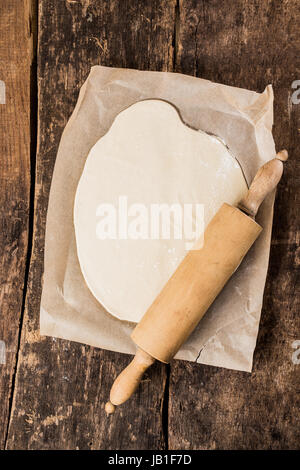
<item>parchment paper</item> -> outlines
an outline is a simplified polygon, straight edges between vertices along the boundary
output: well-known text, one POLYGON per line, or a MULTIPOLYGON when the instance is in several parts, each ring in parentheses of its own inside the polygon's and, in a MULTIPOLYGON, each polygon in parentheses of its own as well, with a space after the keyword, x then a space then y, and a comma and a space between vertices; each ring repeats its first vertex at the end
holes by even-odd
MULTIPOLYGON (((40 331, 42 335, 54 336, 124 353, 135 353, 135 346, 129 338, 135 324, 119 320, 106 312, 93 296, 86 285, 80 269, 77 256, 73 223, 73 207, 76 188, 89 151, 99 138, 107 132, 118 113, 139 100, 154 98, 166 100, 177 107, 184 122, 192 127, 212 133, 222 138, 239 161, 249 184, 260 166, 275 156, 275 147, 271 132, 273 119, 273 93, 270 84, 262 94, 246 90, 222 85, 198 78, 167 72, 151 72, 95 66, 81 89, 77 104, 62 136, 57 156, 50 193, 46 227, 44 277, 40 316, 40 331)), ((238 269, 204 317, 192 335, 177 354, 175 358, 251 372, 253 355, 258 331, 269 253, 274 197, 274 192, 262 205, 257 220, 265 229, 238 269)))

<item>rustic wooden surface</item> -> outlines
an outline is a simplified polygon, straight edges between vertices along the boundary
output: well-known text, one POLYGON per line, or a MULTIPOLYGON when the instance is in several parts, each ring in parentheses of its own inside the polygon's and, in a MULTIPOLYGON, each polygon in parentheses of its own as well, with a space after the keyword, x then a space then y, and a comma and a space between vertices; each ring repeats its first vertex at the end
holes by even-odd
POLYGON ((300 105, 291 104, 292 83, 297 77, 297 55, 299 51, 299 39, 298 28, 300 16, 296 1, 233 1, 229 9, 227 1, 216 0, 205 2, 194 0, 181 1, 180 16, 180 30, 176 70, 231 85, 262 92, 268 82, 274 86, 274 139, 278 150, 286 147, 289 151, 289 161, 285 168, 283 177, 279 185, 275 209, 271 254, 258 341, 254 357, 253 374, 244 373, 194 364, 185 365, 175 361, 171 367, 169 398, 169 447, 175 449, 277 449, 300 448, 299 422, 299 366, 292 363, 292 343, 299 338, 300 327, 299 316, 300 307, 299 270, 299 231, 299 190, 300 178, 297 158, 299 150, 299 127, 300 105), (181 420, 187 414, 189 419, 181 420))
POLYGON ((0 110, 0 154, 1 158, 0 171, 0 341, 4 341, 5 355, 0 362, 0 449, 4 446, 9 418, 19 339, 19 331, 21 323, 25 275, 27 262, 29 227, 30 167, 30 84, 31 54, 30 7, 29 2, 21 2, 13 0, 9 2, 0 1, 0 80, 5 83, 5 90, 6 100, 1 99, 0 110))
MULTIPOLYGON (((217 0, 203 1, 189 0, 151 1, 128 0, 104 2, 93 0, 40 0, 39 5, 38 98, 38 142, 35 183, 33 244, 28 283, 25 274, 27 252, 29 187, 29 134, 23 135, 28 126, 28 91, 18 98, 23 107, 23 128, 16 127, 8 142, 18 144, 12 166, 1 168, 1 196, 12 212, 11 219, 1 213, 0 245, 2 264, 0 295, 3 331, 12 353, 5 367, 0 365, 1 397, 0 407, 2 446, 11 449, 223 449, 300 448, 297 434, 297 386, 299 392, 299 366, 292 363, 292 341, 299 339, 299 288, 297 284, 297 268, 299 261, 297 230, 299 199, 299 176, 296 159, 296 149, 299 138, 299 105, 291 104, 292 82, 297 79, 297 1, 236 1, 228 2, 217 0), (177 71, 236 86, 262 91, 267 83, 273 83, 275 91, 275 120, 274 135, 277 148, 288 147, 290 158, 277 196, 270 264, 253 375, 174 360, 169 368, 159 363, 150 369, 139 391, 116 415, 106 418, 103 407, 113 378, 129 360, 126 356, 62 340, 39 337, 39 305, 41 289, 45 219, 52 172, 60 136, 77 99, 79 89, 93 64, 144 69, 177 71), (24 309, 16 375, 14 371, 18 342, 18 326, 24 309), (22 309, 24 293, 27 301, 22 309)), ((18 8, 18 22, 12 26, 11 19, 16 11, 16 2, 10 2, 8 26, 28 33, 28 23, 18 8)), ((28 52, 25 69, 19 68, 20 76, 27 77, 32 55, 28 52)), ((1 147, 2 160, 6 158, 8 143, 1 147)), ((27 47, 27 42, 19 35, 20 47, 27 47)), ((0 41, 1 60, 4 40, 2 34, 0 41)), ((13 114, 5 122, 6 128, 14 118, 13 114)), ((18 109, 16 98, 14 112, 18 109)))
POLYGON ((161 9, 158 2, 148 1, 143 3, 143 9, 140 2, 90 2, 88 10, 81 2, 60 2, 47 0, 40 2, 39 23, 38 84, 39 88, 38 105, 39 136, 36 172, 34 242, 30 270, 15 390, 7 448, 50 449, 86 449, 145 448, 160 449, 165 447, 165 430, 162 424, 162 411, 166 379, 166 367, 159 364, 149 372, 130 408, 124 407, 120 414, 107 418, 104 409, 112 379, 127 364, 129 357, 69 342, 39 336, 39 308, 43 267, 44 230, 50 182, 60 136, 77 100, 79 89, 93 64, 101 63, 106 65, 125 66, 140 68, 166 69, 172 60, 171 52, 174 23, 174 5, 170 1, 167 8, 161 9), (151 54, 152 49, 159 50, 157 57, 151 54), (151 412, 143 413, 144 407, 151 412))

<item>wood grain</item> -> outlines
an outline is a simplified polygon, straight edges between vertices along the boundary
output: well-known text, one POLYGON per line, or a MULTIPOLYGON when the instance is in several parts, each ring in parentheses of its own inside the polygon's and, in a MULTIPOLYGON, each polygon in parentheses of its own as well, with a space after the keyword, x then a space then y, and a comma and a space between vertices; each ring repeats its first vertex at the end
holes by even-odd
POLYGON ((25 276, 28 240, 30 181, 30 77, 32 57, 31 9, 29 1, 20 2, 15 0, 8 2, 0 1, 0 79, 5 85, 5 93, 3 84, 0 108, 0 269, 0 340, 5 351, 0 364, 0 448, 4 447, 8 424, 11 397, 19 340, 19 331, 22 314, 23 294, 25 276))
POLYGON ((74 107, 80 87, 87 76, 92 65, 97 64, 148 69, 165 70, 172 66, 172 47, 175 5, 172 1, 165 3, 163 9, 159 1, 100 2, 96 1, 58 1, 41 0, 39 14, 38 114, 39 134, 36 173, 34 240, 16 382, 7 446, 8 449, 159 449, 166 446, 162 418, 162 410, 166 377, 166 367, 158 363, 146 376, 137 394, 114 416, 106 417, 104 407, 113 379, 129 361, 129 356, 113 353, 74 343, 39 336, 39 307, 43 266, 44 231, 48 197, 54 163, 61 133, 74 107))
POLYGON ((274 120, 274 138, 278 149, 287 147, 289 154, 289 159, 279 186, 275 209, 271 254, 260 329, 252 374, 175 361, 171 365, 169 407, 169 445, 171 449, 297 449, 300 441, 297 426, 299 404, 299 365, 292 363, 293 341, 299 339, 299 236, 297 230, 299 223, 299 164, 296 159, 299 146, 299 117, 300 106, 291 103, 292 83, 297 77, 297 51, 299 47, 298 27, 300 16, 296 1, 236 1, 230 3, 218 0, 207 1, 189 0, 180 0, 179 15, 180 31, 177 38, 176 70, 230 85, 247 88, 261 92, 269 82, 273 84, 275 95, 274 120))
POLYGON ((11 449, 160 449, 168 446, 172 449, 260 449, 300 448, 297 430, 299 367, 292 362, 292 341, 299 339, 299 236, 297 231, 299 199, 299 171, 296 149, 299 144, 299 106, 291 102, 292 82, 297 79, 298 13, 296 0, 238 0, 229 4, 223 0, 144 0, 100 1, 96 0, 39 0, 39 31, 38 104, 39 136, 36 166, 33 248, 28 283, 24 281, 28 233, 29 191, 29 103, 30 93, 28 75, 32 54, 27 48, 30 29, 29 0, 12 0, 0 4, 0 80, 7 76, 9 102, 0 111, 1 140, 0 235, 1 270, 0 300, 1 308, 0 331, 7 344, 7 366, 0 366, 1 413, 0 447, 5 439, 12 387, 13 399, 6 448, 11 449), (150 369, 137 394, 115 416, 105 417, 104 407, 112 380, 129 361, 129 357, 66 341, 39 336, 39 307, 43 266, 44 231, 49 190, 59 139, 76 101, 79 89, 93 64, 156 70, 172 70, 262 92, 266 84, 273 83, 275 94, 275 120, 274 133, 277 149, 288 147, 289 159, 277 195, 269 271, 253 375, 179 361, 171 363, 170 382, 165 366, 158 364, 150 369), (27 293, 15 384, 14 375, 24 287, 27 293))

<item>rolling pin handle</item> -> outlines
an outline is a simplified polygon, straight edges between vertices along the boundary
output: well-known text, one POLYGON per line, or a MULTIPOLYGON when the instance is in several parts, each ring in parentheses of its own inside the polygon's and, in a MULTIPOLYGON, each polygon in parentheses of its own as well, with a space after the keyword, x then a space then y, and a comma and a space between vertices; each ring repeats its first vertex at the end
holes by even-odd
POLYGON ((254 218, 262 202, 269 193, 274 189, 275 189, 281 178, 283 171, 283 162, 287 160, 288 156, 288 152, 285 150, 281 150, 276 156, 276 157, 264 164, 258 171, 252 183, 246 196, 242 199, 237 207, 250 216, 254 218))
POLYGON ((114 413, 116 406, 121 404, 125 402, 134 392, 138 386, 140 382, 145 371, 155 362, 155 358, 154 358, 142 350, 138 348, 136 354, 131 362, 120 374, 116 379, 111 389, 110 396, 110 401, 107 402, 105 406, 105 410, 107 414, 114 413))

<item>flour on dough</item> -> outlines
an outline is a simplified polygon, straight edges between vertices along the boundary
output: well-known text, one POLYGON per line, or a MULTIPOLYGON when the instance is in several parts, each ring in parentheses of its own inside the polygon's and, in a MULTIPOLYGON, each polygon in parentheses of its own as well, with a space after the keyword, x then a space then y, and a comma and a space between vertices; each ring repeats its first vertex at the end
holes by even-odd
POLYGON ((104 204, 112 205, 118 211, 120 196, 127 199, 128 209, 133 204, 139 204, 150 210, 151 204, 204 204, 205 227, 224 202, 235 205, 247 191, 247 185, 239 164, 220 140, 201 131, 193 130, 183 123, 177 111, 172 105, 160 100, 145 100, 137 103, 123 111, 117 116, 110 129, 94 146, 89 153, 76 193, 74 211, 74 221, 78 256, 82 272, 89 288, 99 302, 113 315, 123 320, 138 322, 172 274, 186 253, 186 239, 166 239, 120 239, 118 229, 116 239, 99 239, 97 232, 97 225, 103 214, 98 207, 104 204))

